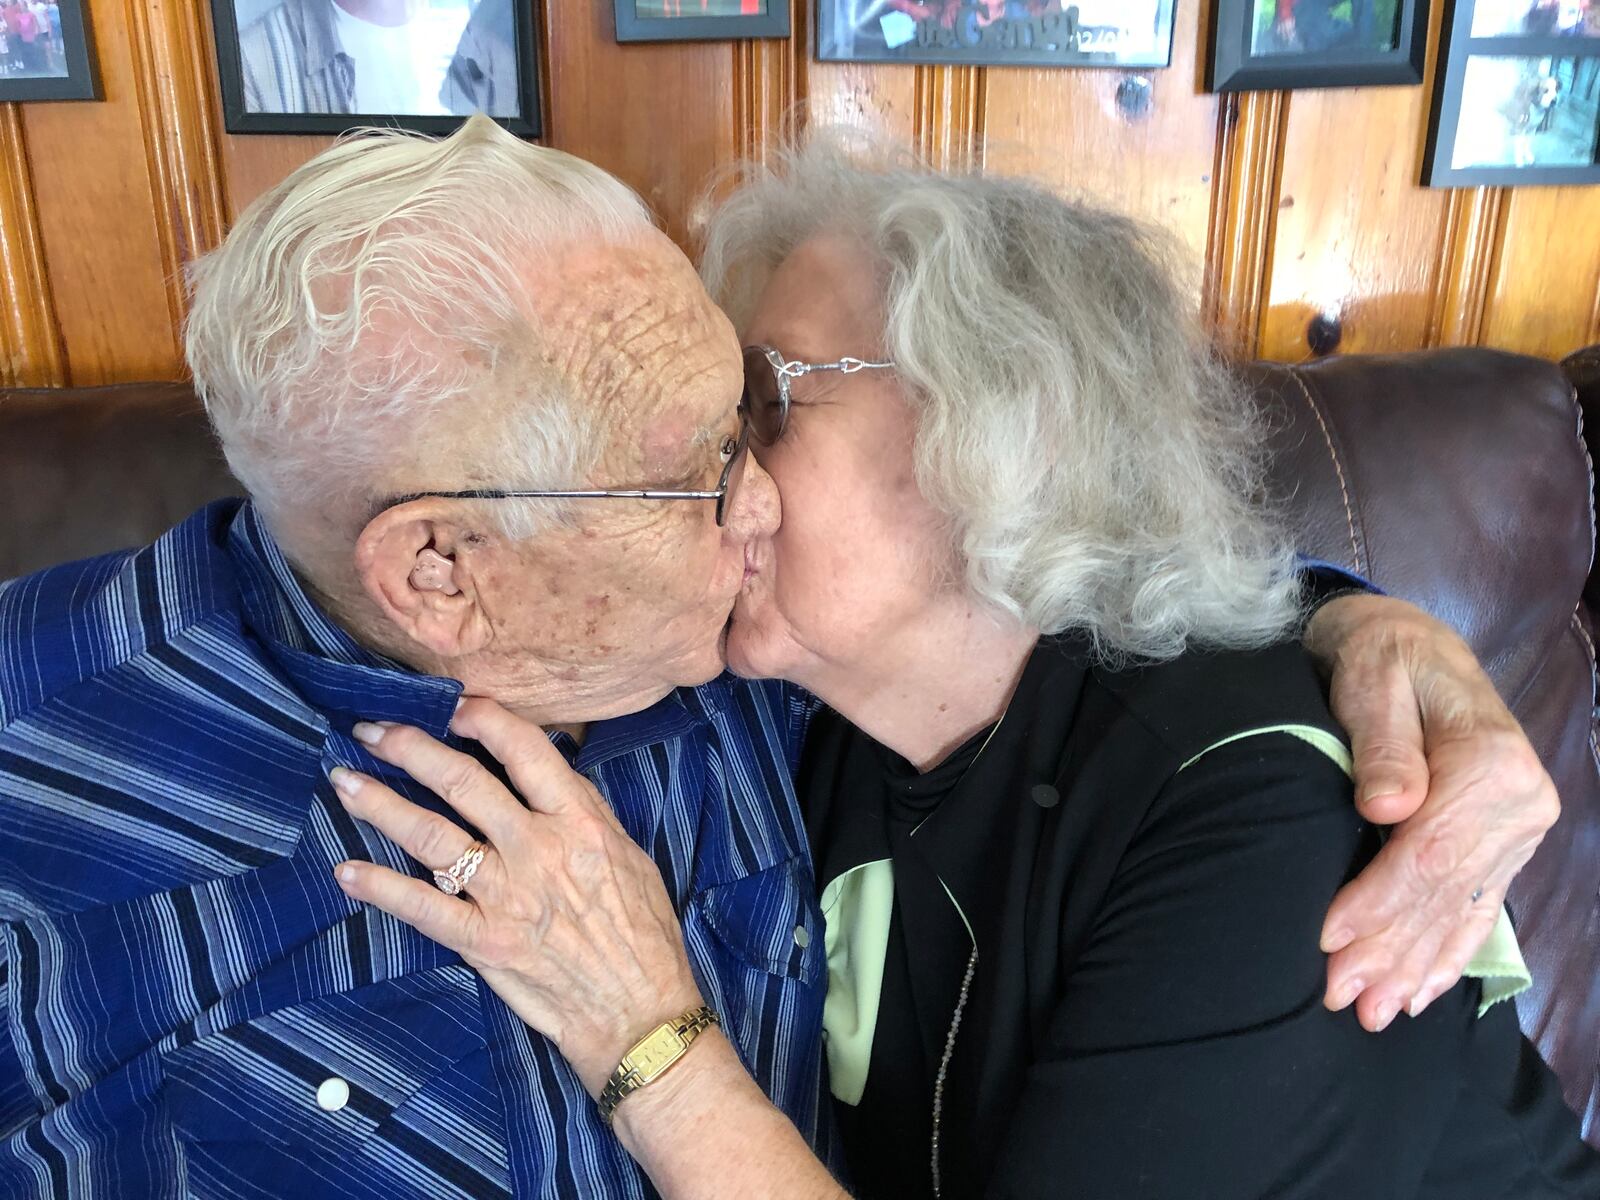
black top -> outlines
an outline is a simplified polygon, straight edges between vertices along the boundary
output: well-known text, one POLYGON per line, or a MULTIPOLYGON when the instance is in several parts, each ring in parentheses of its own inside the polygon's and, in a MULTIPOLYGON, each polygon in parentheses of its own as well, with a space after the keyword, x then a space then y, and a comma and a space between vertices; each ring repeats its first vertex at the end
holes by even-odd
POLYGON ((1510 1004, 1476 1018, 1477 985, 1465 981, 1415 1020, 1402 1015, 1383 1035, 1362 1032, 1351 1010, 1332 1015, 1320 1004, 1326 963, 1316 944, 1333 893, 1376 851, 1376 834, 1357 817, 1347 776, 1323 754, 1290 734, 1258 735, 1188 760, 1235 732, 1289 722, 1334 731, 1314 672, 1299 646, 1204 656, 1118 673, 1091 666, 1081 645, 1049 638, 1033 654, 1005 719, 925 777, 831 713, 820 717, 808 744, 802 791, 822 885, 863 861, 894 859, 895 905, 868 1081, 858 1106, 835 1105, 855 1185, 861 1197, 931 1196, 934 1083, 975 942, 978 956, 943 1090, 939 1160, 943 1197, 1067 1195, 1082 1200, 1265 1196, 1475 1200, 1600 1196, 1600 1158, 1582 1146, 1554 1079, 1520 1035, 1510 1004))
MULTIPOLYGON (((824 831, 812 831, 835 861, 819 861, 819 879, 832 879, 858 863, 894 857, 901 866, 896 892, 925 896, 939 884, 930 873, 918 870, 918 859, 900 854, 913 830, 957 786, 980 751, 988 752, 992 728, 985 729, 927 773, 863 734, 848 737, 817 739, 817 752, 808 754, 804 769, 812 786, 837 786, 850 802, 845 807, 853 819, 840 820, 837 838, 824 831)), ((868 1083, 858 1105, 834 1105, 854 1188, 861 1197, 896 1197, 907 1194, 906 1179, 914 1179, 922 1194, 931 1190, 931 1094, 939 1063, 925 1054, 916 1023, 891 1017, 876 1025, 868 1083)), ((897 904, 890 926, 880 1004, 884 1014, 906 1014, 915 1002, 905 930, 897 904)), ((821 721, 843 725, 842 718, 829 712, 821 721)), ((840 808, 822 805, 810 811, 839 813, 840 808)))

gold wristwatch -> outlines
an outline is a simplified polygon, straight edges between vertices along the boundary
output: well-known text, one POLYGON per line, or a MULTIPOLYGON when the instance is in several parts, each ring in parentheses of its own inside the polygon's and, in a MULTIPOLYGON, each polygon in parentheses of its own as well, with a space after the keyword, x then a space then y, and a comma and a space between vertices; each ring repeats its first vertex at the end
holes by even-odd
POLYGON ((639 1040, 627 1053, 603 1089, 597 1102, 600 1115, 610 1126, 616 1108, 623 1099, 659 1078, 679 1060, 699 1035, 721 1021, 718 1014, 709 1007, 702 1005, 656 1027, 639 1040))

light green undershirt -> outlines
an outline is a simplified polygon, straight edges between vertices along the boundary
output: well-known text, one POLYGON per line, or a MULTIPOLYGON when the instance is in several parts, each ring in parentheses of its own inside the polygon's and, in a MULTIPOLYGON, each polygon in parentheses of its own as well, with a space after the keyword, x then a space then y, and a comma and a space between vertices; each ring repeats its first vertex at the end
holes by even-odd
MULTIPOLYGON (((823 1013, 831 1089, 838 1101, 858 1105, 865 1088, 880 1000, 894 895, 893 863, 886 858, 854 867, 829 883, 822 893, 829 984, 823 1013)), ((1464 970, 1464 976, 1481 980, 1480 1017, 1496 1003, 1510 999, 1532 985, 1507 912, 1502 908, 1493 932, 1464 970)), ((1336 736, 1315 727, 1288 724, 1243 731, 1207 748, 1179 768, 1186 769, 1209 752, 1248 737, 1282 732, 1298 738, 1320 751, 1353 777, 1353 766, 1349 750, 1336 736)))

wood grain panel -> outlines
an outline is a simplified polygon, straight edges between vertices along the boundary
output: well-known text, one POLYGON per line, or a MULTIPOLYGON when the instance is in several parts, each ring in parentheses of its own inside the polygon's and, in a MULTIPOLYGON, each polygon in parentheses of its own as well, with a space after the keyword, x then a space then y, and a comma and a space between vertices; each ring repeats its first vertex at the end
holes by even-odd
POLYGON ((1216 193, 1207 239, 1206 270, 1200 306, 1221 348, 1234 357, 1246 359, 1257 356, 1275 226, 1278 177, 1287 112, 1286 93, 1260 92, 1223 96, 1215 158, 1216 193))
POLYGON ((60 386, 65 382, 63 354, 54 309, 54 299, 40 234, 24 131, 17 104, 0 105, 0 270, 4 273, 5 303, 0 312, 0 384, 7 386, 60 386))
POLYGON ((1339 352, 1387 351, 1426 345, 1436 325, 1437 299, 1446 271, 1441 254, 1446 222, 1446 193, 1417 185, 1443 4, 1433 4, 1430 16, 1430 49, 1423 86, 1301 91, 1292 94, 1283 156, 1276 237, 1260 351, 1266 357, 1295 361, 1308 358, 1307 325, 1318 314, 1338 321, 1342 330, 1339 352))
POLYGON ((856 64, 812 61, 808 66, 806 91, 801 98, 806 108, 806 120, 816 125, 868 127, 910 146, 919 142, 919 68, 892 64, 856 64))
POLYGON ((1595 315, 1600 296, 1600 188, 1519 188, 1508 195, 1500 252, 1496 259, 1483 320, 1482 340, 1486 345, 1557 358, 1582 345, 1600 339, 1595 315))
POLYGON ((333 143, 331 135, 302 135, 224 134, 221 140, 221 159, 223 170, 224 199, 229 225, 253 201, 310 159, 333 143))
POLYGON ((1343 329, 1340 352, 1385 351, 1427 344, 1436 294, 1441 282, 1440 247, 1445 218, 1446 194, 1417 186, 1418 148, 1412 135, 1426 121, 1425 94, 1419 87, 1295 93, 1291 100, 1281 176, 1277 230, 1261 346, 1263 356, 1291 361, 1308 358, 1307 323, 1319 314, 1338 320, 1343 329))
POLYGON ((734 123, 734 58, 727 43, 616 43, 612 4, 593 2, 546 4, 548 75, 551 100, 544 141, 597 163, 629 183, 647 199, 670 235, 687 246, 692 207, 712 173, 734 160, 740 149, 734 123))
POLYGON ((1502 188, 1454 189, 1447 194, 1445 219, 1441 241, 1440 279, 1427 338, 1427 345, 1476 345, 1481 341, 1487 298, 1501 242, 1506 193, 1502 188))
POLYGON ((936 67, 921 66, 916 68, 914 81, 915 133, 917 148, 927 161, 940 168, 957 169, 971 166, 981 159, 984 147, 986 68, 972 66, 936 67))
POLYGON ((156 210, 126 0, 88 0, 87 11, 94 28, 105 101, 26 104, 23 116, 40 225, 65 354, 66 378, 75 385, 142 379, 177 378, 180 368, 176 329, 169 304, 169 291, 156 210))
POLYGON ((128 20, 133 50, 135 89, 139 104, 169 306, 175 328, 181 326, 187 307, 182 271, 187 263, 220 243, 226 223, 219 154, 219 121, 214 102, 213 68, 203 0, 128 0, 128 20))
POLYGON ((791 15, 791 36, 787 39, 754 39, 734 44, 734 116, 737 146, 742 157, 764 162, 787 140, 798 136, 805 112, 798 102, 806 93, 809 57, 807 52, 810 0, 789 0, 791 15))
MULTIPOLYGON (((1307 321, 1322 313, 1341 321, 1340 352, 1481 343, 1554 356, 1600 338, 1600 188, 1433 191, 1417 186, 1427 88, 1398 88, 1213 97, 1199 87, 1209 5, 1179 4, 1172 68, 1150 72, 813 63, 810 0, 789 0, 793 38, 740 43, 616 44, 609 0, 548 0, 538 8, 547 141, 603 165, 641 190, 680 243, 688 244, 701 188, 736 156, 767 157, 789 132, 810 123, 869 125, 947 165, 974 159, 1149 218, 1177 233, 1206 263, 1200 306, 1233 353, 1304 359, 1307 321), (1147 83, 1149 104, 1129 103, 1147 83)), ((331 142, 322 136, 229 136, 221 132, 209 0, 89 0, 106 96, 104 103, 42 103, 0 108, 0 264, 8 289, 0 314, 0 383, 84 383, 177 376, 182 265, 215 243, 241 209, 331 142)))
POLYGON ((790 113, 794 111, 797 79, 792 58, 785 43, 767 39, 738 42, 734 45, 733 88, 734 121, 738 151, 741 157, 765 162, 782 141, 790 113))
POLYGON ((1204 251, 1213 197, 1213 170, 1217 136, 1218 98, 1199 91, 1197 54, 1205 36, 1205 4, 1178 4, 1172 65, 1169 69, 1144 72, 1031 68, 988 71, 985 102, 988 164, 994 169, 1038 177, 1065 191, 1134 213, 1172 230, 1184 240, 1197 260, 1204 251), (1134 89, 1142 76, 1150 81, 1149 106, 1139 113, 1118 103, 1118 91, 1126 82, 1134 89))

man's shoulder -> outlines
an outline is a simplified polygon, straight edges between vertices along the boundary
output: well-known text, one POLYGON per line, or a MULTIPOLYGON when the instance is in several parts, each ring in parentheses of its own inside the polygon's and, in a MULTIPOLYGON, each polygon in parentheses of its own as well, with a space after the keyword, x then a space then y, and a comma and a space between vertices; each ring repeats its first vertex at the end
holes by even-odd
POLYGON ((239 594, 230 560, 222 543, 238 501, 221 501, 203 508, 147 546, 53 567, 0 585, 0 731, 58 694, 150 655, 192 629, 238 610, 239 594))
POLYGON ((1308 727, 1343 737, 1329 710, 1325 690, 1314 660, 1299 641, 1286 641, 1255 649, 1194 649, 1168 661, 1096 668, 1092 680, 1101 697, 1102 723, 1140 737, 1180 763, 1231 737, 1252 731, 1281 726, 1308 727))

